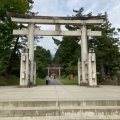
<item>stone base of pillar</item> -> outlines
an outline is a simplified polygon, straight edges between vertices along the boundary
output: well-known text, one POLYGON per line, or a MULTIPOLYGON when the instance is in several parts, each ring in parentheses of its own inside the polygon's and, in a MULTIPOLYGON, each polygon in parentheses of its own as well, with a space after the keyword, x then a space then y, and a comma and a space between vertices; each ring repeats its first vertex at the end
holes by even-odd
POLYGON ((81 83, 80 86, 88 86, 88 83, 81 83))
POLYGON ((18 88, 28 88, 28 84, 27 86, 25 85, 19 85, 18 88))
POLYGON ((98 85, 87 85, 87 87, 91 87, 96 88, 100 86, 98 85))
POLYGON ((28 86, 30 85, 25 86, 27 85, 19 85, 18 88, 28 88, 38 86, 35 84, 33 85, 28 86))

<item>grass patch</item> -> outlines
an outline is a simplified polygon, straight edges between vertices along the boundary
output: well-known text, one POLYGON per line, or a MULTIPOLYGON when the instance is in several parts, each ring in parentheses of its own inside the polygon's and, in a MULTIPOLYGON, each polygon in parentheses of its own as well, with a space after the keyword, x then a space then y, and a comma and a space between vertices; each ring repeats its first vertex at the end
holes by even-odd
POLYGON ((0 76, 0 86, 11 85, 19 85, 19 78, 13 75, 8 75, 6 76, 0 76))
POLYGON ((78 85, 78 77, 76 75, 72 80, 68 78, 70 77, 68 76, 62 76, 60 80, 62 83, 62 84, 67 85, 78 85))
MULTIPOLYGON (((0 76, 0 86, 13 85, 19 85, 20 79, 17 77, 13 75, 10 75, 6 76, 0 76)), ((46 85, 46 80, 43 78, 36 78, 36 84, 39 85, 46 85)))
POLYGON ((99 82, 99 85, 117 85, 117 81, 116 80, 106 79, 101 82, 99 82))
POLYGON ((36 85, 46 85, 46 81, 45 78, 36 78, 36 85))

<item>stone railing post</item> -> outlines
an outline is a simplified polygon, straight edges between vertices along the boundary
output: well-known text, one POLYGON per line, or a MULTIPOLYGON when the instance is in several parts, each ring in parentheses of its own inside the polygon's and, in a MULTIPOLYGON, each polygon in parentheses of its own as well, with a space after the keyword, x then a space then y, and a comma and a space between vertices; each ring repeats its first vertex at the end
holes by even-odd
POLYGON ((29 73, 29 53, 28 55, 29 49, 27 48, 23 48, 25 49, 22 49, 21 57, 21 61, 20 72, 20 86, 27 86, 28 85, 29 73))
POLYGON ((88 60, 88 74, 89 86, 97 86, 97 81, 96 68, 96 58, 95 53, 93 48, 91 48, 89 49, 88 60))
POLYGON ((78 61, 78 85, 81 85, 82 83, 82 68, 81 63, 79 58, 78 61))
POLYGON ((36 62, 34 60, 34 78, 33 85, 36 85, 36 62))

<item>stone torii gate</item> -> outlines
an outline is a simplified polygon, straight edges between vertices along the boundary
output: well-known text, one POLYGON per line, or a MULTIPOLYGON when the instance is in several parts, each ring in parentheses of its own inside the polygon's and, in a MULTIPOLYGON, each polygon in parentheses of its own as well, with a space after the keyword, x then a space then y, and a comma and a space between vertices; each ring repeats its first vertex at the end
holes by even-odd
POLYGON ((81 36, 81 63, 79 60, 78 65, 78 84, 80 85, 84 83, 87 83, 92 86, 93 85, 97 85, 96 71, 96 64, 94 50, 91 49, 88 55, 87 40, 87 36, 101 36, 101 32, 99 31, 95 31, 87 30, 87 25, 95 25, 103 23, 105 18, 105 15, 101 16, 83 17, 78 18, 76 17, 60 17, 42 16, 36 16, 22 15, 10 13, 7 14, 11 17, 12 22, 29 24, 27 29, 25 28, 21 30, 13 30, 13 34, 16 35, 26 35, 28 39, 28 50, 22 50, 24 51, 21 56, 21 62, 20 86, 27 86, 29 81, 35 84, 35 78, 36 74, 35 70, 34 53, 34 36, 81 36), (77 25, 81 26, 81 29, 79 29, 72 31, 62 30, 60 29, 60 25, 77 25), (40 30, 36 28, 35 29, 35 24, 55 25, 55 30, 40 30), (90 82, 91 79, 95 81, 96 82, 90 82), (92 69, 92 72, 89 71, 92 69))
POLYGON ((60 66, 52 65, 47 67, 48 71, 48 76, 52 75, 50 74, 52 70, 56 72, 54 73, 58 72, 58 75, 55 77, 58 77, 59 80, 61 77, 61 71, 62 67, 60 66))

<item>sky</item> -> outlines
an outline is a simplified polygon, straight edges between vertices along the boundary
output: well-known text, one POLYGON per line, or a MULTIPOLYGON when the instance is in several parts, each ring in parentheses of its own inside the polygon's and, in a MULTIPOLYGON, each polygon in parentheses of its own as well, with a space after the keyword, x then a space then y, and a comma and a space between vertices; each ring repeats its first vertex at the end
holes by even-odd
MULTIPOLYGON (((40 12, 36 15, 47 16, 71 16, 75 14, 73 11, 73 9, 75 10, 79 10, 82 6, 84 9, 84 13, 86 14, 92 12, 92 15, 96 16, 99 13, 105 14, 103 13, 107 12, 109 20, 112 25, 112 27, 119 28, 120 28, 120 0, 33 0, 34 2, 32 11, 36 12, 40 12)), ((44 35, 43 39, 40 39, 40 41, 39 45, 43 47, 48 50, 50 50, 51 54, 54 55, 58 47, 55 45, 53 39, 52 41, 52 37, 45 37, 44 35)), ((46 26, 42 25, 41 28, 43 30, 54 30, 54 26, 50 26, 48 25, 46 26)), ((58 36, 54 38, 57 38, 61 40, 62 40, 62 37, 58 37, 58 36)), ((64 27, 63 28, 64 30, 64 27)))

